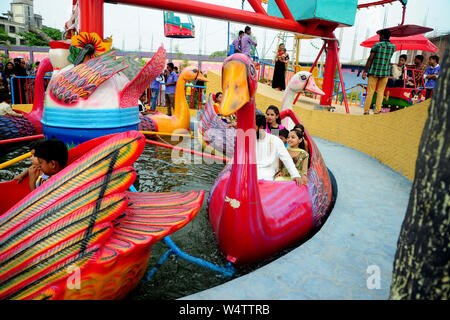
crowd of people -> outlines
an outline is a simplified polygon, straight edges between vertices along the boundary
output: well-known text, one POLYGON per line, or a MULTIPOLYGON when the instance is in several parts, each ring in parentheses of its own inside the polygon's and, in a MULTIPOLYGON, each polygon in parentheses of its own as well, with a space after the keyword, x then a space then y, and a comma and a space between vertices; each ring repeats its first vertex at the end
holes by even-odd
POLYGON ((0 103, 5 103, 12 104, 12 94, 14 94, 14 100, 17 103, 30 103, 30 101, 26 101, 26 94, 25 81, 21 80, 15 77, 35 76, 37 69, 39 65, 39 60, 34 65, 31 61, 27 61, 22 57, 17 57, 12 60, 5 63, 0 63, 0 71, 1 75, 0 80, 0 103), (12 91, 11 87, 14 87, 14 93, 12 91))
POLYGON ((308 181, 307 177, 309 162, 308 144, 305 137, 304 128, 301 124, 295 125, 293 129, 289 131, 281 125, 280 113, 276 106, 272 105, 267 108, 265 115, 257 113, 255 117, 256 129, 256 147, 257 169, 258 180, 287 181, 295 181, 298 186, 305 185, 308 181))
MULTIPOLYGON (((294 180, 298 185, 307 184, 307 175, 309 163, 308 143, 305 137, 303 125, 299 124, 295 125, 290 131, 281 124, 281 119, 279 109, 274 105, 270 105, 266 110, 265 115, 261 113, 257 112, 255 120, 256 124, 256 133, 257 141, 256 145, 257 165, 257 171, 258 179, 264 180, 287 181, 294 180)), ((218 92, 214 95, 214 108, 219 117, 230 127, 236 128, 236 124, 237 120, 235 115, 226 116, 220 115, 220 106, 223 96, 222 92, 218 92)))
POLYGON ((428 60, 428 68, 424 63, 424 55, 418 55, 415 56, 413 65, 406 65, 407 55, 404 54, 400 55, 398 63, 391 65, 390 61, 396 49, 395 45, 390 42, 391 33, 389 29, 384 29, 379 32, 379 42, 375 43, 371 49, 371 52, 363 71, 362 78, 365 79, 368 75, 368 82, 367 93, 364 108, 364 115, 368 115, 371 106, 374 93, 377 93, 374 114, 380 114, 384 95, 385 87, 425 88, 426 92, 426 99, 430 98, 440 72, 439 57, 435 55, 430 56, 428 60))
MULTIPOLYGON (((143 114, 150 114, 156 112, 156 108, 158 101, 158 97, 160 97, 160 105, 167 107, 167 115, 171 116, 172 112, 175 107, 175 91, 177 82, 181 71, 170 61, 163 72, 150 83, 150 107, 148 110, 144 107, 148 103, 147 98, 147 94, 145 91, 139 100, 140 110, 143 114)), ((187 101, 191 101, 192 90, 192 86, 186 86, 186 97, 187 101)), ((198 80, 194 82, 189 81, 187 85, 205 86, 205 82, 198 80)), ((203 76, 207 77, 206 70, 203 74, 203 76)))

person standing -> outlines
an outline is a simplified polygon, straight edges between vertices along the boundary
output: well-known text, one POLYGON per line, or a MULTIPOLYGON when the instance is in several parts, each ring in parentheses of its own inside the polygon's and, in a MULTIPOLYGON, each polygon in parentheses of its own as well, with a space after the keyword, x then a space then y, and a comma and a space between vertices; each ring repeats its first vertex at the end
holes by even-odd
POLYGON ((395 45, 389 41, 391 33, 389 29, 384 29, 379 32, 379 42, 375 43, 373 46, 362 75, 363 81, 368 74, 368 85, 366 98, 364 106, 364 115, 368 115, 373 96, 376 90, 377 95, 374 114, 380 114, 381 112, 382 102, 387 82, 391 72, 390 61, 395 51, 395 45))
POLYGON ((163 76, 161 73, 157 78, 152 81, 150 85, 151 94, 150 105, 150 111, 155 111, 156 109, 157 100, 160 90, 160 86, 162 81, 163 83, 163 76))
POLYGON ((273 181, 276 173, 278 171, 280 160, 284 165, 291 178, 300 186, 303 184, 301 177, 292 159, 284 145, 281 139, 265 131, 266 125, 266 119, 264 115, 257 114, 255 118, 256 142, 256 153, 257 175, 258 180, 266 180, 273 181))
POLYGON ((250 37, 251 33, 251 28, 248 26, 246 26, 245 29, 245 33, 242 38, 241 41, 241 49, 242 53, 246 55, 251 58, 251 47, 252 45, 256 47, 257 45, 257 43, 250 37))
POLYGON ((12 78, 12 83, 11 87, 12 93, 14 100, 14 104, 21 104, 26 103, 25 88, 25 79, 16 77, 23 77, 27 76, 25 66, 26 63, 23 57, 14 58, 14 73, 15 77, 12 78))
POLYGON ((289 60, 289 56, 286 52, 286 50, 284 45, 283 43, 279 45, 279 47, 276 58, 273 76, 272 83, 272 88, 280 90, 280 91, 285 90, 285 76, 286 66, 289 60))
POLYGON ((174 103, 176 84, 178 79, 178 75, 174 70, 174 65, 171 61, 167 65, 168 76, 165 85, 166 87, 165 98, 167 110, 167 115, 172 116, 172 108, 174 108, 174 103))
POLYGON ((425 83, 426 95, 426 99, 430 98, 434 89, 436 84, 436 80, 438 79, 440 72, 439 57, 436 55, 434 55, 429 57, 429 66, 426 70, 424 74, 425 83))
MULTIPOLYGON (((413 73, 415 80, 416 87, 423 87, 424 85, 424 80, 423 76, 427 68, 427 66, 423 63, 424 59, 424 55, 416 55, 414 61, 414 67, 415 71, 413 73)), ((408 85, 414 86, 414 82, 410 81, 408 85)))
POLYGON ((238 36, 235 40, 233 40, 232 44, 234 49, 234 53, 242 53, 242 49, 241 51, 242 45, 242 39, 244 35, 244 31, 240 30, 238 36))

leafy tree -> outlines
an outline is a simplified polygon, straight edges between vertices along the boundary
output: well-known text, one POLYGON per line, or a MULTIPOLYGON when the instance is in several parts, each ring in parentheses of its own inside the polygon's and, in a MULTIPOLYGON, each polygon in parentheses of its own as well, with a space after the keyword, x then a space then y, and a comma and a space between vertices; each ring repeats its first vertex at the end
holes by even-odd
POLYGON ((23 37, 25 41, 25 44, 31 46, 47 46, 48 44, 48 42, 43 39, 38 35, 37 34, 32 32, 26 31, 27 32, 19 33, 19 35, 23 37))
POLYGON ((227 50, 222 50, 224 51, 216 51, 210 54, 210 57, 226 57, 227 55, 227 50))
POLYGON ((24 38, 26 45, 33 46, 48 46, 48 39, 43 39, 46 35, 52 40, 61 40, 62 38, 62 32, 59 30, 54 28, 48 27, 43 26, 41 29, 32 30, 28 31, 18 34, 24 38), (42 32, 44 33, 40 35, 36 32, 42 32))
POLYGON ((6 31, 2 28, 0 28, 0 44, 5 44, 14 43, 15 45, 15 38, 9 36, 6 31))
POLYGON ((41 30, 45 33, 51 38, 54 40, 62 40, 63 36, 63 33, 59 30, 54 28, 43 26, 42 25, 41 30))

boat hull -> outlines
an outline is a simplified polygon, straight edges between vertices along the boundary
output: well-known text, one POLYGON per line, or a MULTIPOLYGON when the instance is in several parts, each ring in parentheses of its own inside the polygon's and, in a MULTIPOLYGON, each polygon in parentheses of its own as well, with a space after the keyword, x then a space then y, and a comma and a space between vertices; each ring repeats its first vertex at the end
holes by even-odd
MULTIPOLYGON (((309 145, 310 165, 308 171, 308 184, 299 187, 292 181, 283 182, 258 180, 258 184, 252 187, 252 192, 259 192, 262 201, 263 213, 262 217, 256 215, 252 204, 246 203, 245 198, 253 198, 249 195, 241 195, 239 201, 227 198, 229 194, 234 194, 232 189, 237 187, 228 183, 232 170, 232 164, 227 165, 216 180, 211 190, 208 205, 210 221, 220 247, 227 260, 237 265, 244 265, 254 263, 270 257, 283 249, 301 242, 307 239, 316 232, 324 223, 332 210, 336 196, 336 189, 333 191, 333 184, 320 152, 309 134, 305 130, 305 135, 309 145), (232 218, 223 206, 233 205, 238 209, 232 218)), ((282 116, 289 116, 297 124, 298 120, 291 110, 286 110, 282 116)))
POLYGON ((201 207, 204 199, 204 191, 153 193, 139 193, 126 191, 135 179, 136 173, 131 166, 145 147, 144 136, 137 132, 128 132, 115 135, 110 135, 91 140, 69 150, 68 166, 30 194, 27 178, 19 184, 15 181, 0 183, 0 191, 7 201, 0 202, 0 299, 119 299, 125 297, 138 283, 146 271, 152 245, 164 237, 180 229, 193 219, 201 207))

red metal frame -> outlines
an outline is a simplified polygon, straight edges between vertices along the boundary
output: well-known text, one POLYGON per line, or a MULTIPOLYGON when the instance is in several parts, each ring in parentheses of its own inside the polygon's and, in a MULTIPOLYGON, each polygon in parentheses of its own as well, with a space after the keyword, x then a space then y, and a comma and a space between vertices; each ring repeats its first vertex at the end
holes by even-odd
MULTIPOLYGON (((333 93, 334 79, 334 73, 338 59, 336 54, 337 43, 333 32, 338 27, 337 23, 322 21, 299 22, 294 19, 289 9, 284 0, 275 0, 284 18, 269 16, 262 6, 260 0, 249 0, 249 3, 255 12, 202 2, 203 1, 187 0, 180 6, 180 0, 78 0, 80 7, 80 31, 96 32, 103 38, 103 2, 126 4, 171 11, 242 23, 309 35, 323 38, 326 42, 329 49, 327 53, 327 58, 325 66, 324 81, 323 91, 326 93, 321 99, 321 105, 331 105, 331 98, 333 93)), ((393 2, 394 0, 389 1, 378 1, 381 2, 393 2)))
POLYGON ((381 1, 370 2, 372 3, 359 4, 357 7, 358 9, 363 8, 365 8, 373 6, 382 5, 392 3, 401 0, 379 0, 381 1))

